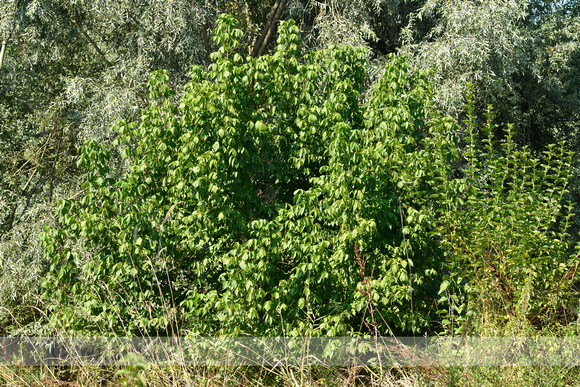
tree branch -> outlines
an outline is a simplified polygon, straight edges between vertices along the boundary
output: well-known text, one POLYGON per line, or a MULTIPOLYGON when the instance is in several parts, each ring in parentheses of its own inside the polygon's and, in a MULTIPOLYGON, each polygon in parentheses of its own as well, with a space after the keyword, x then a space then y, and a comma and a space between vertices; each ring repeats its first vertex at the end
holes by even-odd
MULTIPOLYGON (((18 205, 18 203, 14 202, 10 213, 8 219, 8 223, 5 232, 7 233, 11 231, 13 227, 14 223, 15 216, 18 205)), ((24 187, 21 191, 21 197, 26 196, 28 196, 26 192, 33 178, 38 170, 38 167, 36 167, 29 178, 24 187)))
POLYGON ((277 9, 273 20, 269 27, 267 34, 259 50, 259 57, 265 53, 267 47, 270 43, 274 35, 277 30, 277 22, 280 18, 282 14, 284 6, 285 1, 281 0, 279 5, 277 9))
POLYGON ((75 19, 70 19, 72 22, 93 47, 102 58, 108 67, 113 67, 113 65, 106 57, 91 37, 89 36, 75 19))
MULTIPOLYGON (((104 61, 107 67, 113 68, 113 64, 109 61, 105 55, 100 49, 95 42, 86 32, 80 25, 76 20, 71 18, 70 20, 93 47, 104 61)), ((128 87, 128 86, 124 79, 117 74, 115 74, 115 78, 123 84, 128 87)), ((135 92, 137 96, 143 102, 145 102, 145 98, 140 92, 136 90, 135 92)))
POLYGON ((276 1, 271 10, 268 19, 259 39, 258 40, 251 54, 252 58, 257 58, 258 56, 263 55, 263 50, 264 42, 267 41, 267 37, 271 35, 270 31, 273 24, 275 20, 280 14, 283 7, 284 0, 276 1))
POLYGON ((3 38, 2 45, 0 51, 0 70, 1 70, 5 53, 6 46, 8 41, 10 38, 10 33, 4 40, 3 38))

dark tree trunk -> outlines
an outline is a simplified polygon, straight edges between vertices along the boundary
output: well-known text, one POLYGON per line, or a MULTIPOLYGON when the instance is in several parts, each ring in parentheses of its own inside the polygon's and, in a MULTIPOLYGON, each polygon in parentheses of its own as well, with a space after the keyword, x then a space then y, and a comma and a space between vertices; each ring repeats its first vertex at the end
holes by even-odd
POLYGON ((285 0, 278 0, 273 6, 265 26, 260 37, 257 42, 251 54, 252 58, 257 58, 265 53, 267 47, 270 43, 277 30, 278 21, 282 14, 284 7, 285 0))

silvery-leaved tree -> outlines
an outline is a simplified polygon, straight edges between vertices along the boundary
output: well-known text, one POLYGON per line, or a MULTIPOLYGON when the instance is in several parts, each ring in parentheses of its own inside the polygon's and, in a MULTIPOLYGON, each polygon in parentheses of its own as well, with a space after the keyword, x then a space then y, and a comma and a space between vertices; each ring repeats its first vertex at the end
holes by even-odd
POLYGON ((150 72, 159 68, 170 69, 177 84, 182 82, 190 65, 208 61, 209 35, 217 9, 208 2, 192 1, 156 1, 147 3, 132 1, 112 1, 6 0, 0 6, 0 39, 4 48, 0 77, 0 323, 5 326, 30 317, 35 303, 40 275, 46 268, 37 239, 44 225, 54 224, 53 204, 57 199, 73 197, 80 193, 80 172, 76 167, 77 149, 84 140, 92 138, 100 142, 112 141, 111 125, 120 119, 134 119, 147 100, 146 82, 150 72))
POLYGON ((474 85, 477 92, 475 103, 481 111, 489 102, 496 107, 497 119, 501 124, 514 123, 515 140, 520 143, 531 145, 533 150, 543 150, 546 145, 556 141, 565 141, 575 150, 578 145, 580 73, 578 62, 580 55, 580 30, 579 5, 578 1, 511 1, 479 0, 475 1, 431 0, 426 2, 419 12, 413 15, 404 35, 407 43, 403 50, 410 55, 412 65, 421 68, 431 68, 433 72, 432 79, 435 84, 435 98, 439 106, 447 113, 457 117, 461 116, 468 84, 474 85), (425 33, 425 26, 432 23, 429 33, 425 33))
MULTIPOLYGON (((329 0, 322 2, 310 2, 311 6, 318 11, 313 25, 319 47, 328 47, 332 45, 350 45, 356 47, 367 47, 372 48, 376 56, 380 57, 390 53, 394 53, 402 46, 401 33, 414 13, 420 10, 426 0, 415 1, 405 0, 329 0)), ((418 25, 417 32, 424 27, 418 25)))
POLYGON ((416 67, 431 68, 436 86, 436 102, 450 114, 457 116, 461 113, 468 84, 473 84, 478 91, 477 102, 484 101, 495 104, 512 101, 515 93, 512 77, 522 70, 529 41, 526 31, 520 27, 526 15, 524 3, 517 1, 499 1, 491 0, 476 1, 432 0, 427 2, 413 18, 406 32, 409 45, 405 49, 411 56, 416 67), (419 37, 419 42, 414 35, 414 24, 429 19, 435 20, 435 24, 427 35, 419 37))

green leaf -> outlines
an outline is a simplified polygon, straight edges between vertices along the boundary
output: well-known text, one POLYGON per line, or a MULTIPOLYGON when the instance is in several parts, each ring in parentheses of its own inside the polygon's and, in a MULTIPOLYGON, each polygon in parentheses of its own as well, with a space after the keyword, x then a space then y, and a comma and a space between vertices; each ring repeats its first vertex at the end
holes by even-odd
POLYGON ((440 288, 438 294, 441 294, 445 292, 450 284, 451 283, 447 280, 445 280, 441 283, 440 288))

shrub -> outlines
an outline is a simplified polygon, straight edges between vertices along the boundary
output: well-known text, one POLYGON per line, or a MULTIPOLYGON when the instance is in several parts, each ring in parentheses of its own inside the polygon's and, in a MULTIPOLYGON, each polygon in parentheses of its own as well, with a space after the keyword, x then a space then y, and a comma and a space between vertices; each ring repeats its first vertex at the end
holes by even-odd
POLYGON ((443 246, 448 275, 440 287, 440 301, 448 307, 442 310, 444 324, 458 332, 465 328, 516 329, 510 333, 522 333, 523 328, 531 324, 538 328, 559 323, 567 324, 573 315, 577 296, 572 290, 578 264, 578 255, 573 252, 568 231, 573 213, 573 204, 566 200, 571 173, 572 153, 566 150, 563 143, 548 145, 546 151, 536 157, 528 147, 519 148, 514 141, 512 127, 508 126, 501 141, 495 141, 494 133, 499 132, 493 123, 493 113, 490 106, 485 115, 487 122, 480 126, 473 117, 473 97, 469 96, 467 127, 467 145, 465 149, 462 177, 449 182, 439 195, 440 200, 450 205, 441 207, 437 232, 443 246))
POLYGON ((281 23, 276 53, 256 59, 242 57, 238 52, 240 33, 233 18, 223 15, 217 24, 215 40, 221 47, 213 54, 210 68, 194 67, 179 106, 174 105, 165 72, 154 72, 149 82, 151 103, 137 123, 119 123, 117 143, 123 146, 131 168, 121 179, 112 179, 109 167, 110 152, 106 146, 90 140, 83 146, 79 165, 87 171, 84 198, 59 202, 60 228, 48 229, 43 237, 46 255, 53 263, 44 283, 46 300, 52 300, 51 321, 68 329, 91 332, 144 333, 170 334, 179 329, 204 334, 319 334, 340 335, 358 332, 416 332, 429 328, 431 300, 440 263, 428 232, 437 203, 429 198, 449 171, 455 147, 448 134, 454 123, 438 115, 430 105, 430 89, 424 75, 409 70, 404 57, 390 56, 383 75, 365 104, 361 98, 365 75, 365 52, 346 47, 301 54, 298 48, 297 29, 292 22, 281 23))

